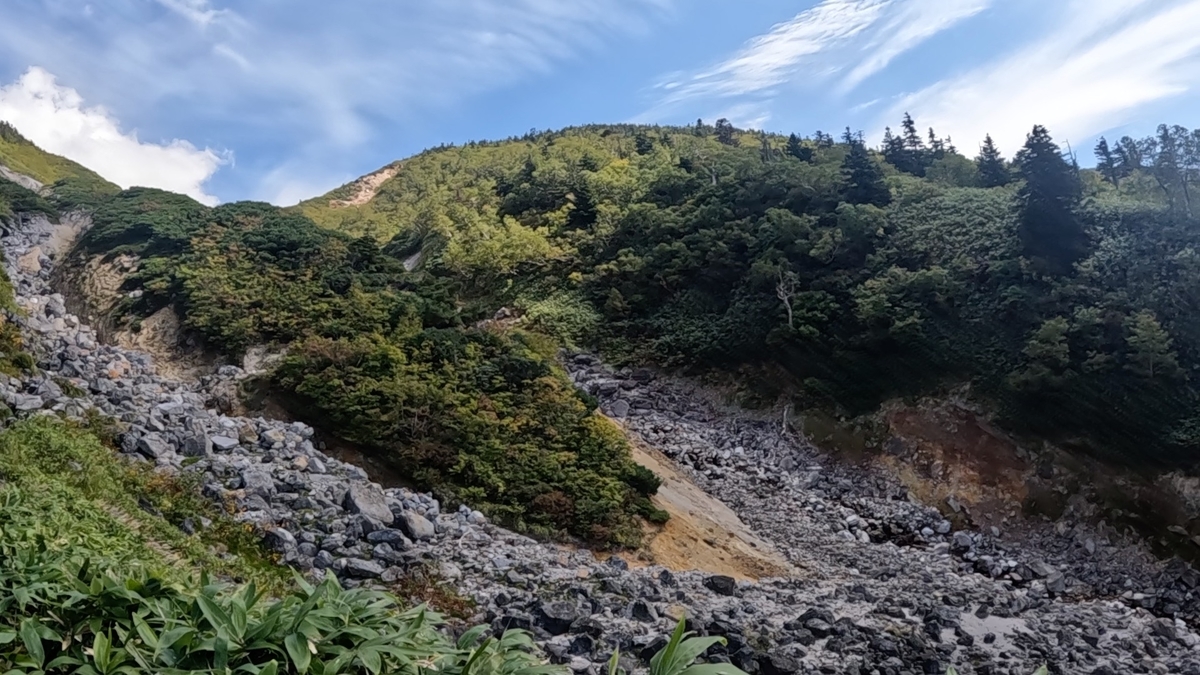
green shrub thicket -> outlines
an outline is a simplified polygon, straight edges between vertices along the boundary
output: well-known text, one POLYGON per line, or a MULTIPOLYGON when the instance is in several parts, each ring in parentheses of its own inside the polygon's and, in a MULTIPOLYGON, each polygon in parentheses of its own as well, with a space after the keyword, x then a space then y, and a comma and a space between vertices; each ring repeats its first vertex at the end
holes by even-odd
POLYGON ((292 352, 274 382, 305 410, 318 411, 330 430, 371 450, 423 485, 454 501, 468 502, 508 525, 547 536, 576 535, 597 545, 637 546, 641 535, 640 515, 660 515, 649 504, 657 483, 631 461, 627 443, 574 389, 554 360, 554 346, 532 334, 475 329, 464 324, 448 285, 435 279, 416 279, 368 237, 354 238, 317 227, 306 216, 258 203, 237 203, 209 209, 188 198, 152 189, 133 189, 116 195, 95 210, 93 227, 80 244, 84 253, 137 254, 140 267, 127 284, 145 291, 118 310, 141 317, 174 302, 188 327, 202 333, 212 345, 234 355, 257 343, 293 344, 292 352))

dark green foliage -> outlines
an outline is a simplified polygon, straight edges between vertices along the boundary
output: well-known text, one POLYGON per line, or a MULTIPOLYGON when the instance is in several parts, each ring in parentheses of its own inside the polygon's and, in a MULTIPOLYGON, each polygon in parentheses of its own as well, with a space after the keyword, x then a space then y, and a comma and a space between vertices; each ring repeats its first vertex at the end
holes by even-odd
MULTIPOLYGON (((603 516, 580 514, 579 501, 591 500, 568 461, 540 456, 532 448, 558 449, 595 406, 563 383, 539 390, 550 351, 520 337, 493 337, 460 327, 491 318, 499 307, 516 308, 518 325, 582 347, 597 346, 612 358, 692 369, 787 373, 780 387, 796 387, 803 402, 851 414, 870 412, 889 397, 930 394, 965 381, 994 408, 1004 427, 1144 466, 1194 462, 1200 443, 1200 405, 1193 380, 1200 353, 1200 227, 1184 206, 1183 181, 1193 192, 1199 177, 1180 151, 1173 203, 1155 176, 1158 142, 1123 140, 1114 151, 1122 168, 1120 190, 1070 166, 1042 129, 1021 156, 1015 176, 989 142, 977 163, 955 153, 948 139, 925 139, 912 125, 890 146, 926 152, 925 178, 886 167, 852 135, 847 145, 822 132, 798 145, 812 153, 806 162, 763 150, 789 147, 792 139, 770 135, 739 147, 721 144, 710 127, 658 128, 623 125, 569 129, 500 142, 434 150, 410 158, 367 205, 337 208, 322 197, 301 209, 328 230, 358 237, 302 231, 300 221, 245 209, 243 218, 193 234, 191 248, 162 269, 142 265, 149 296, 189 303, 189 320, 229 346, 262 339, 304 340, 285 373, 288 389, 315 402, 327 398, 356 417, 339 423, 339 433, 372 442, 423 470, 424 480, 538 531, 583 531, 592 522, 611 542, 631 514, 649 515, 642 476, 622 468, 589 469, 630 506, 603 516), (498 446, 510 443, 522 449, 513 467, 497 468, 498 446), (638 134, 655 141, 652 152, 637 153, 638 134)), ((1190 147, 1171 129, 1177 147, 1190 147)))
POLYGON ((54 206, 48 201, 37 193, 4 178, 0 177, 0 216, 6 211, 10 214, 41 214, 55 219, 58 213, 54 206))
POLYGON ((801 139, 796 134, 792 134, 788 137, 786 149, 787 154, 792 157, 804 162, 811 162, 814 156, 814 152, 812 148, 802 143, 801 139))
POLYGON ((1101 137, 1094 149, 1097 165, 1096 170, 1107 180, 1115 186, 1119 188, 1121 176, 1121 164, 1117 154, 1110 147, 1106 139, 1101 137))
POLYGON ((31 144, 16 128, 7 122, 0 120, 0 140, 16 144, 31 144))
POLYGON ((118 187, 99 178, 85 175, 64 178, 54 183, 51 187, 51 200, 59 210, 65 212, 78 209, 87 210, 94 210, 121 190, 118 187))
POLYGON ((842 183, 841 198, 852 204, 870 204, 876 206, 886 206, 891 200, 890 192, 884 180, 882 171, 861 142, 855 141, 849 143, 849 150, 842 165, 842 183))
POLYGON ((641 530, 624 508, 655 492, 658 478, 630 461, 620 432, 591 412, 546 357, 532 349, 520 334, 510 336, 484 331, 428 330, 391 344, 381 339, 330 340, 314 339, 297 346, 276 375, 278 383, 354 442, 373 449, 399 469, 451 499, 478 507, 505 523, 545 534, 571 533, 598 544, 637 545, 641 530))
POLYGON ((981 148, 980 154, 976 160, 980 179, 980 187, 988 188, 1005 186, 1012 182, 1013 178, 1011 173, 990 135, 987 135, 981 148))
POLYGON ((736 130, 732 124, 726 119, 723 118, 716 121, 715 131, 718 142, 724 145, 733 146, 737 146, 739 142, 736 136, 736 130))
POLYGON ((1088 237, 1076 212, 1082 197, 1082 187, 1077 170, 1067 162, 1045 128, 1039 125, 1028 135, 1026 143, 1017 156, 1017 164, 1024 183, 1018 195, 1021 218, 1021 236, 1026 254, 1052 273, 1061 274, 1069 272, 1072 265, 1087 254, 1088 237))

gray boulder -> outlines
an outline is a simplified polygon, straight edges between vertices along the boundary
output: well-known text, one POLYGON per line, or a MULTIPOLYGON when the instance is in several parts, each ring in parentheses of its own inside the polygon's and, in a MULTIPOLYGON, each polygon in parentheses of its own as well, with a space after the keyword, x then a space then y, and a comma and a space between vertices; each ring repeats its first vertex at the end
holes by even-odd
POLYGON ((347 560, 345 566, 345 575, 351 578, 362 579, 370 579, 379 578, 383 573, 385 568, 377 562, 353 558, 347 560))
POLYGON ((404 511, 401 515, 399 525, 401 529, 410 538, 417 541, 425 540, 433 538, 436 533, 436 528, 429 520, 413 511, 404 511))
POLYGON ((294 536, 287 530, 283 528, 274 528, 269 530, 265 533, 264 540, 265 545, 270 549, 278 552, 285 553, 297 547, 297 542, 294 536))
POLYGON ((155 433, 149 433, 137 440, 135 448, 138 452, 150 459, 156 459, 166 454, 170 451, 170 446, 162 437, 155 433))
POLYGON ((354 483, 348 488, 344 502, 344 507, 352 513, 364 515, 385 525, 391 525, 395 519, 386 502, 383 492, 367 483, 354 483))
POLYGON ((239 446, 239 441, 236 439, 224 436, 214 436, 210 439, 211 443, 211 446, 222 452, 228 452, 239 446))
POLYGON ((213 444, 206 434, 191 434, 185 437, 181 445, 181 450, 183 455, 189 457, 205 457, 211 455, 213 448, 213 444))
POLYGON ((13 398, 13 407, 19 411, 31 411, 41 409, 44 405, 44 401, 40 396, 23 394, 15 394, 13 398))

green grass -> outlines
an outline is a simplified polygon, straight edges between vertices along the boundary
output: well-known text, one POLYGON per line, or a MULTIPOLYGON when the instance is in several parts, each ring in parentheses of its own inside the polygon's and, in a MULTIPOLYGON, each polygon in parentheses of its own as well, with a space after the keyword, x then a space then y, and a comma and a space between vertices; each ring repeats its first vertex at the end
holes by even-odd
POLYGON ((113 186, 96 173, 69 159, 44 151, 26 139, 12 126, 0 120, 0 163, 17 172, 31 177, 47 185, 69 178, 82 178, 113 186))
POLYGON ((288 583, 287 572, 262 550, 257 534, 247 525, 238 524, 200 495, 198 488, 185 477, 168 476, 146 465, 131 463, 118 455, 89 430, 48 416, 21 421, 0 435, 0 503, 6 504, 0 520, 9 527, 43 533, 50 547, 119 561, 169 579, 180 580, 202 569, 219 576, 237 580, 253 580, 265 589, 283 589, 288 583), (189 537, 178 526, 189 516, 199 526, 201 516, 212 520, 212 525, 189 537))

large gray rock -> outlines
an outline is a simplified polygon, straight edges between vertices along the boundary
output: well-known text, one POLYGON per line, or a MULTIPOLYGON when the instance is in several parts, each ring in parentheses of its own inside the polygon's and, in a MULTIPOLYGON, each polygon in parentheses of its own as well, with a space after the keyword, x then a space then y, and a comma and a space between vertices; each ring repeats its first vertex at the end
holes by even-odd
POLYGON ((542 603, 538 610, 536 618, 539 625, 552 635, 561 635, 567 633, 575 621, 581 617, 581 613, 573 604, 565 602, 542 603))
POLYGON ((257 495, 268 500, 277 493, 274 479, 268 470, 260 467, 248 468, 242 472, 243 488, 247 495, 257 495))
POLYGON ((737 588, 737 581, 731 577, 723 575, 715 575, 706 578, 703 583, 706 588, 718 594, 728 596, 733 596, 737 588))
POLYGON ((155 433, 149 433, 137 440, 136 447, 136 451, 150 459, 156 459, 168 453, 171 449, 169 445, 162 437, 155 433))
POLYGON ((418 541, 430 539, 434 537, 436 533, 435 526, 429 520, 417 513, 412 511, 404 511, 401 515, 399 522, 400 529, 412 539, 418 541))
POLYGON ((238 447, 239 443, 237 439, 224 436, 213 436, 211 439, 211 446, 222 452, 228 452, 238 447))
POLYGON ((189 457, 204 457, 208 456, 212 453, 213 447, 212 441, 204 433, 193 433, 185 436, 181 445, 181 450, 183 455, 189 457))
POLYGON ((285 553, 297 547, 297 542, 295 538, 288 530, 281 528, 271 528, 265 533, 264 542, 269 549, 282 553, 285 553))
POLYGON ((358 559, 354 558, 346 561, 344 572, 346 576, 359 579, 370 579, 379 578, 383 573, 385 568, 377 562, 358 559))
POLYGON ((352 513, 365 515, 372 519, 385 525, 393 524, 395 518, 388 506, 384 495, 382 491, 367 483, 355 483, 350 485, 344 501, 344 507, 352 513))
POLYGON ((13 407, 19 411, 31 411, 41 409, 44 405, 44 401, 40 396, 23 394, 15 394, 13 398, 13 407))

